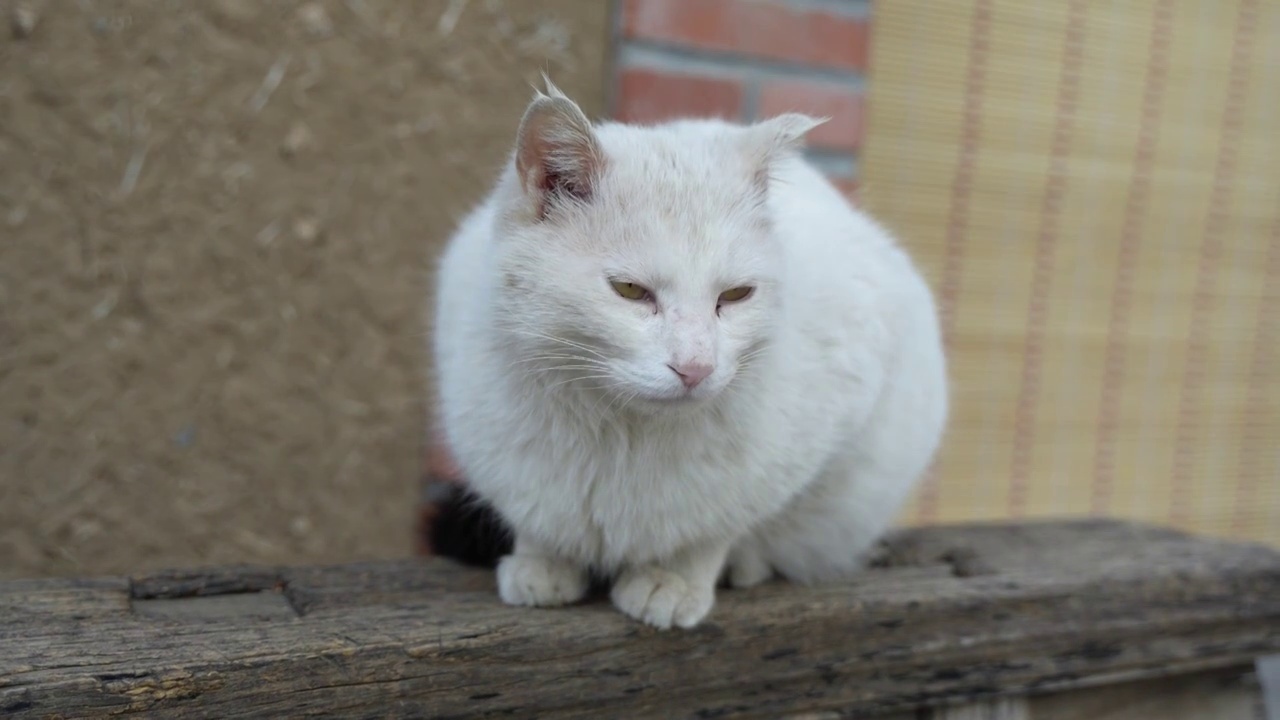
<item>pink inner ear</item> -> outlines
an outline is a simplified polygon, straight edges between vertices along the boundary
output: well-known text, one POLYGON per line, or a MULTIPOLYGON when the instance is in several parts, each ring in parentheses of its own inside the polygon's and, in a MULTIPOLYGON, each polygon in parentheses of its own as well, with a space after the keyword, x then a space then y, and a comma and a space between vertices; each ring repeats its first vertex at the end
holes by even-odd
POLYGON ((547 219, 551 204, 562 198, 572 198, 582 201, 588 199, 588 193, 580 189, 580 187, 569 174, 544 168, 538 187, 541 196, 539 201, 538 216, 540 220, 547 219))
POLYGON ((582 185, 569 173, 546 169, 543 174, 540 189, 544 192, 559 197, 570 197, 580 200, 585 200, 589 198, 588 186, 582 185))
POLYGON ((542 157, 536 185, 539 194, 538 211, 538 219, 545 219, 549 213, 551 205, 560 200, 571 199, 575 201, 584 202, 590 199, 592 187, 592 174, 598 170, 590 155, 577 148, 571 148, 569 153, 548 153, 542 157), (558 167, 554 165, 557 160, 568 163, 568 167, 558 167), (581 152, 579 156, 573 156, 574 151, 581 152))
POLYGON ((526 192, 536 204, 539 219, 545 219, 553 202, 570 199, 583 202, 591 196, 594 182, 600 170, 600 150, 590 124, 579 108, 566 98, 543 96, 536 100, 526 113, 520 128, 516 161, 526 192))

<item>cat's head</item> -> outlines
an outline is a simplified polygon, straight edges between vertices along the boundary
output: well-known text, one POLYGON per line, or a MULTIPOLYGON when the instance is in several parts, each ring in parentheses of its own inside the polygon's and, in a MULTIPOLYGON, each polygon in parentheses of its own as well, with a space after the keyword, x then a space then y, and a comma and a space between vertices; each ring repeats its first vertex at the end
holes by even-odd
POLYGON ((511 172, 499 197, 497 264, 500 270, 499 321, 520 358, 514 372, 542 372, 557 383, 600 390, 649 409, 714 397, 730 385, 757 352, 768 346, 779 317, 784 254, 773 229, 767 201, 772 170, 796 151, 805 133, 822 121, 792 113, 747 126, 692 120, 651 127, 607 123, 593 126, 578 106, 549 83, 547 93, 537 93, 521 121, 511 172))

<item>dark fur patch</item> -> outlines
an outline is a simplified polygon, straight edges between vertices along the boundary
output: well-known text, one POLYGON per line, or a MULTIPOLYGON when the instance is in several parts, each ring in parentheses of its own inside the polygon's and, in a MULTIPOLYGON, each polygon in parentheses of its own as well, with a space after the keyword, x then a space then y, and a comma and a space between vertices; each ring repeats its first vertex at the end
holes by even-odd
MULTIPOLYGON (((513 534, 508 524, 494 508, 477 495, 468 490, 461 472, 452 462, 440 443, 427 455, 423 480, 424 497, 420 513, 418 536, 418 551, 421 555, 447 558, 466 565, 491 569, 496 568, 499 560, 513 551, 513 534)), ((589 567, 590 597, 606 597, 613 578, 611 574, 589 567)))
POLYGON ((431 496, 422 514, 422 529, 425 551, 432 555, 449 558, 468 565, 494 568, 501 557, 511 553, 513 546, 512 535, 506 523, 492 507, 456 482, 432 482, 431 496))

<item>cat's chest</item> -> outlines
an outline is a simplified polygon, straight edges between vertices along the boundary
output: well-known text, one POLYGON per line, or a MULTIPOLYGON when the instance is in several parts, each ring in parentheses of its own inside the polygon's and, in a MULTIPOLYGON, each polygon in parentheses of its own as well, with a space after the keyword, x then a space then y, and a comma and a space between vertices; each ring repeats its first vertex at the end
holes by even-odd
POLYGON ((736 535, 785 504, 793 489, 785 483, 769 482, 770 467, 742 438, 741 429, 694 423, 653 431, 622 427, 600 429, 589 439, 560 437, 525 443, 525 460, 493 498, 519 531, 529 532, 561 550, 604 565, 652 560, 695 540, 736 535))

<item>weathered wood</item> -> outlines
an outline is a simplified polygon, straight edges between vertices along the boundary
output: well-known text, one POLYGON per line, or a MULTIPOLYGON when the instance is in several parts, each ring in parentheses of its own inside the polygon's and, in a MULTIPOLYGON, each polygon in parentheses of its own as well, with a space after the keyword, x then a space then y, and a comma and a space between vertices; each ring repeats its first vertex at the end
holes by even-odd
POLYGON ((1167 720, 1263 720, 1260 688, 1250 667, 1181 677, 1163 678, 1096 688, 1055 693, 1027 700, 1029 720, 1129 720, 1140 718, 1167 720))
MULTIPOLYGON (((1260 685, 1252 667, 1244 667, 1100 686, 1090 686, 1034 696, 1002 697, 960 705, 921 710, 908 716, 878 717, 874 720, 1268 720, 1260 685)), ((834 714, 826 720, 836 720, 840 715, 834 714)))
POLYGON ((932 528, 902 533, 891 542, 883 564, 846 587, 800 588, 780 583, 745 591, 724 591, 708 624, 691 632, 658 632, 632 622, 601 601, 555 611, 508 608, 497 600, 491 574, 436 561, 408 561, 331 567, 227 570, 119 579, 0 582, 0 715, 84 717, 140 712, 155 717, 299 716, 510 717, 854 717, 1249 665, 1256 657, 1280 651, 1280 553, 1258 546, 1226 543, 1117 522, 1086 522, 932 528))
POLYGON ((1280 655, 1272 655, 1258 659, 1257 664, 1257 672, 1260 684, 1262 688, 1263 704, 1267 714, 1260 720, 1280 720, 1280 655))
MULTIPOLYGON (((955 707, 938 709, 928 713, 928 720, 1033 720, 1028 700, 1024 697, 1006 697, 955 707)), ((1169 717, 1161 720, 1174 720, 1169 717)))

